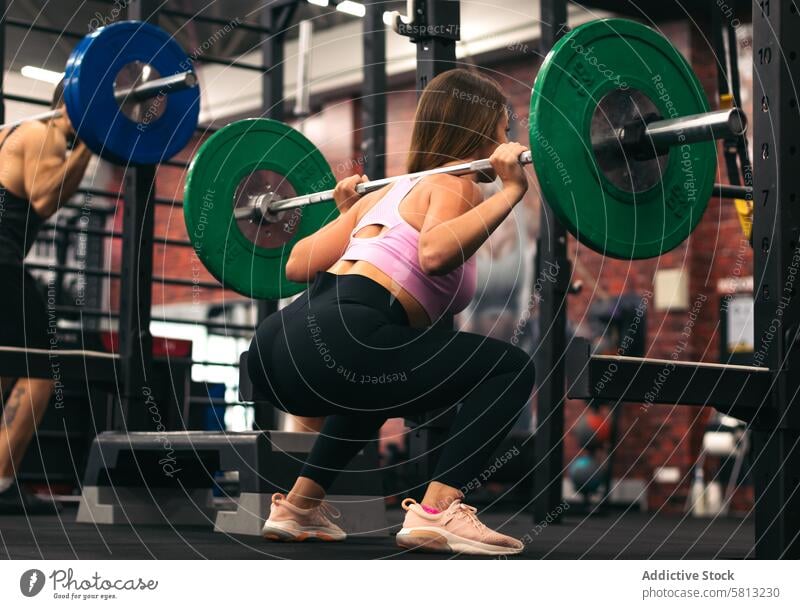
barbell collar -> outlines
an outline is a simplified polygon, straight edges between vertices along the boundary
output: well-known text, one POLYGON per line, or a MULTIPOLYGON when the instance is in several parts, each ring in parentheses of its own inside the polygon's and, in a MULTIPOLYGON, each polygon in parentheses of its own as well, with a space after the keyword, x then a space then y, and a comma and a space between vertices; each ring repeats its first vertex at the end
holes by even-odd
MULTIPOLYGON (((234 210, 234 216, 236 220, 258 220, 263 217, 268 218, 272 215, 285 211, 333 200, 333 189, 289 198, 278 201, 271 201, 272 195, 268 193, 252 196, 249 205, 234 210)), ((493 170, 489 159, 482 159, 474 161, 439 167, 428 170, 376 180, 358 184, 355 191, 361 195, 367 194, 403 179, 413 179, 442 174, 460 176, 478 173, 487 173, 493 170)), ((532 164, 532 156, 530 150, 521 153, 518 161, 523 165, 532 164)))

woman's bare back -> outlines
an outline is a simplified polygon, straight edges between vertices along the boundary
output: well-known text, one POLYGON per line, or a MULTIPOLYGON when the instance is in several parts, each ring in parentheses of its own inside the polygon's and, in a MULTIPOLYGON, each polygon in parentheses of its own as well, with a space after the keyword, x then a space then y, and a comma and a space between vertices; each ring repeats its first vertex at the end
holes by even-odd
MULTIPOLYGON (((370 278, 386 288, 403 305, 412 326, 423 327, 431 324, 427 313, 420 303, 390 277, 368 262, 360 261, 339 260, 327 271, 336 275, 357 274, 370 278)), ((430 202, 432 189, 446 187, 453 180, 468 180, 468 178, 449 176, 431 176, 418 184, 403 200, 398 208, 401 216, 407 223, 418 231, 422 230, 430 202)), ((358 202, 357 225, 370 209, 388 193, 393 185, 388 185, 363 197, 358 202)), ((355 238, 371 238, 380 235, 389 228, 375 223, 363 227, 355 234, 355 238)))

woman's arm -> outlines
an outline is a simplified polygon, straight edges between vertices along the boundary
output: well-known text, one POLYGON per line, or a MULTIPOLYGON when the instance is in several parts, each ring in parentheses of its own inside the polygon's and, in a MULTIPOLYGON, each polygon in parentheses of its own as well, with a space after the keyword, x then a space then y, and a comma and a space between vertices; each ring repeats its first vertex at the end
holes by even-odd
POLYGON ((362 196, 356 192, 356 187, 359 183, 368 181, 368 177, 355 174, 338 182, 334 190, 334 200, 340 213, 339 217, 316 232, 298 242, 293 248, 285 269, 287 280, 303 283, 310 281, 318 271, 327 270, 342 256, 349 241, 350 235, 356 224, 357 213, 354 209, 362 196))
POLYGON ((55 213, 59 206, 73 195, 79 186, 92 153, 81 141, 67 158, 65 137, 53 128, 40 123, 32 123, 26 130, 24 137, 23 153, 24 173, 23 177, 26 192, 33 207, 41 216, 48 217, 55 213))
MULTIPOLYGON (((429 275, 443 275, 458 267, 471 257, 502 222, 527 191, 527 179, 518 160, 519 155, 526 149, 517 143, 499 146, 490 159, 495 170, 503 182, 503 189, 481 202, 464 211, 465 202, 475 196, 476 188, 471 195, 466 190, 466 185, 459 188, 434 188, 428 209, 421 231, 419 243, 419 259, 422 270, 429 275)), ((468 184, 465 180, 459 180, 462 185, 468 184)))
POLYGON ((310 281, 317 272, 326 270, 336 263, 343 254, 349 242, 351 232, 355 228, 359 203, 355 203, 334 220, 316 232, 301 240, 294 246, 287 262, 285 272, 288 280, 303 283, 310 281))

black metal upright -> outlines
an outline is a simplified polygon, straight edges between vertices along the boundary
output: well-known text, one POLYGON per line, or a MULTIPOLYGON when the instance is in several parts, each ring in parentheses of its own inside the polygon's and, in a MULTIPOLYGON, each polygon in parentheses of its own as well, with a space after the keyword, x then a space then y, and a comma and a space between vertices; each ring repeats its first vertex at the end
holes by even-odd
MULTIPOLYGON (((73 301, 69 304, 97 310, 102 310, 104 278, 96 276, 85 276, 80 280, 84 282, 82 297, 77 302, 73 301)), ((102 239, 90 237, 87 232, 80 262, 82 268, 105 268, 105 245, 102 239)), ((81 228, 87 231, 104 230, 109 215, 92 208, 85 217, 86 225, 81 228)), ((101 319, 97 317, 82 317, 83 328, 98 329, 100 325, 101 319)), ((84 204, 88 210, 91 200, 89 195, 84 195, 84 204)))
MULTIPOLYGON (((417 45, 416 64, 417 93, 419 97, 431 80, 443 72, 457 67, 456 52, 456 43, 460 38, 460 2, 456 0, 417 0, 414 4, 413 20, 404 32, 402 28, 399 33, 406 35, 417 45)), ((450 417, 436 417, 441 427, 434 434, 433 446, 441 446, 444 439, 444 433, 449 427, 450 417)), ((435 325, 453 330, 454 320, 450 313, 441 317, 435 325)), ((436 461, 436 453, 431 453, 431 473, 436 461)))
MULTIPOLYGON (((297 2, 280 2, 267 4, 260 13, 260 25, 267 30, 266 39, 262 45, 262 64, 268 68, 262 75, 262 116, 280 121, 284 121, 284 47, 287 28, 296 10, 297 2)), ((266 406, 256 407, 254 421, 256 429, 275 429, 277 425, 277 414, 274 408, 266 406)), ((257 302, 257 319, 261 321, 277 310, 277 300, 262 300, 257 302)))
POLYGON ((5 123, 4 81, 5 63, 5 51, 6 29, 6 0, 0 0, 0 124, 5 123))
POLYGON ((796 84, 800 79, 800 62, 794 49, 800 21, 794 2, 764 2, 753 3, 754 109, 754 251, 756 364, 769 366, 775 381, 770 398, 775 416, 753 421, 752 452, 756 507, 755 512, 756 558, 800 558, 800 405, 797 400, 800 387, 800 358, 795 347, 800 327, 800 302, 797 298, 797 272, 800 265, 800 212, 796 198, 800 190, 800 174, 797 170, 797 159, 800 152, 800 123, 796 84))
POLYGON ((420 95, 430 80, 439 74, 456 66, 456 43, 460 38, 460 2, 451 0, 418 0, 415 4, 415 9, 412 22, 405 27, 400 29, 399 33, 409 36, 412 41, 417 43, 417 90, 420 95))
POLYGON ((363 58, 362 117, 362 141, 361 150, 364 160, 363 165, 365 174, 372 180, 385 178, 386 164, 386 130, 387 114, 386 95, 387 85, 385 35, 385 26, 383 20, 384 3, 380 0, 369 0, 366 4, 366 12, 363 24, 363 35, 364 41, 363 58))
POLYGON ((284 49, 286 30, 296 10, 297 2, 280 2, 276 3, 268 3, 260 13, 260 23, 268 32, 268 37, 262 46, 262 64, 269 69, 263 74, 262 87, 262 98, 263 116, 280 121, 284 121, 284 49))
MULTIPOLYGON (((127 167, 125 178, 120 289, 119 349, 121 360, 122 393, 120 411, 113 422, 116 430, 146 430, 152 426, 147 424, 146 401, 152 392, 148 385, 152 376, 152 338, 150 330, 153 266, 154 200, 156 166, 127 167)), ((162 3, 158 0, 131 0, 127 6, 128 19, 157 23, 157 11, 162 3)))
MULTIPOLYGON (((566 325, 567 297, 570 275, 570 263, 567 257, 567 234, 565 229, 552 213, 548 213, 544 200, 541 207, 540 234, 537 242, 535 277, 539 277, 539 269, 555 269, 556 282, 543 282, 539 304, 539 342, 536 359, 537 379, 537 424, 535 438, 535 459, 533 513, 537 522, 560 517, 561 511, 555 509, 562 502, 563 440, 564 420, 566 325)), ((567 0, 541 0, 541 54, 546 55, 565 30, 567 19, 567 0)))
MULTIPOLYGON (((396 32, 407 37, 417 45, 416 84, 418 97, 435 76, 456 66, 456 42, 460 36, 460 2, 451 0, 418 0, 414 4, 414 14, 406 16, 412 20, 407 25, 400 20, 396 25, 396 32)), ((427 413, 408 419, 413 430, 409 437, 409 454, 413 456, 409 462, 414 472, 412 476, 418 483, 425 484, 431 479, 454 414, 454 409, 450 408, 444 412, 427 413)), ((453 315, 443 315, 436 324, 442 328, 453 329, 453 315)))

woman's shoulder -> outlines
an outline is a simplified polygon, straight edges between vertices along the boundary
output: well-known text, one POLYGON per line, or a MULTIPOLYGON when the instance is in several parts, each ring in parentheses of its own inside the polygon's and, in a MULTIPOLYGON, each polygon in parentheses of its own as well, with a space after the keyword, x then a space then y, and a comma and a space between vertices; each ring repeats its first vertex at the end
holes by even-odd
POLYGON ((47 126, 43 121, 26 121, 20 124, 15 128, 9 130, 2 141, 8 141, 8 146, 3 149, 14 150, 21 152, 23 148, 37 152, 37 154, 50 153, 54 145, 59 152, 61 148, 66 149, 66 139, 61 132, 54 129, 49 131, 47 126), (49 135, 53 136, 48 138, 49 135))
POLYGON ((44 139, 48 133, 47 125, 41 121, 27 121, 18 125, 9 136, 26 139, 30 139, 34 138, 38 140, 44 139))
POLYGON ((425 177, 422 181, 432 188, 443 188, 456 194, 463 199, 468 200, 474 203, 483 199, 480 186, 468 176, 457 176, 449 174, 435 174, 425 177))

